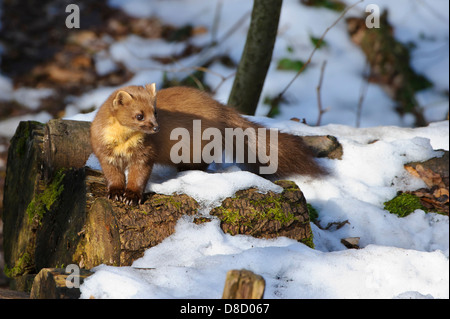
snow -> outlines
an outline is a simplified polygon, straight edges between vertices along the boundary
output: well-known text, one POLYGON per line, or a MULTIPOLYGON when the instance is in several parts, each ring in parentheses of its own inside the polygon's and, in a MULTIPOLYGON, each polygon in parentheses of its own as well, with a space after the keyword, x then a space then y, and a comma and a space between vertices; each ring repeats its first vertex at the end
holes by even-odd
POLYGON ((386 298, 399 297, 408 292, 414 292, 418 295, 430 295, 434 298, 448 298, 448 258, 438 251, 432 252, 423 252, 398 248, 370 245, 361 250, 346 250, 327 253, 311 249, 290 239, 264 240, 251 238, 244 236, 230 236, 221 232, 218 221, 197 225, 182 219, 177 225, 175 234, 159 245, 147 251, 143 257, 135 262, 132 267, 117 268, 103 265, 96 268, 93 276, 89 277, 81 287, 82 297, 115 298, 220 298, 227 271, 231 269, 249 269, 263 276, 266 282, 265 298, 386 298))
POLYGON ((39 113, 31 115, 24 115, 11 118, 4 120, 0 122, 2 132, 5 133, 1 135, 8 137, 12 137, 14 134, 17 127, 21 121, 37 121, 43 123, 45 123, 49 121, 49 120, 53 118, 49 113, 45 111, 44 111, 39 112, 39 113))
MULTIPOLYGON (((325 178, 312 180, 306 177, 294 176, 289 177, 299 185, 308 201, 319 211, 319 223, 324 229, 328 224, 347 221, 343 227, 323 230, 312 223, 315 250, 290 239, 263 240, 240 235, 232 236, 221 232, 218 219, 202 225, 196 225, 187 216, 178 222, 175 233, 160 244, 146 251, 143 257, 135 261, 131 267, 100 266, 95 268, 95 274, 81 286, 82 298, 206 298, 221 298, 226 272, 231 269, 248 269, 264 277, 266 284, 265 298, 449 298, 449 217, 417 210, 403 219, 383 210, 383 203, 395 196, 398 190, 416 189, 425 186, 422 181, 406 173, 402 164, 440 156, 443 152, 433 150, 432 144, 448 150, 449 122, 443 121, 421 129, 385 127, 361 129, 331 125, 309 129, 309 134, 328 134, 331 130, 343 145, 344 153, 342 160, 323 159, 321 163, 331 169, 332 175, 325 178), (339 240, 348 237, 360 237, 361 250, 347 250, 339 240)), ((185 192, 203 204, 203 214, 239 189, 256 186, 262 191, 277 190, 270 182, 236 167, 230 167, 223 173, 192 171, 178 174, 160 165, 152 176, 147 189, 166 194, 185 192)), ((289 131, 281 121, 279 127, 294 134, 307 126, 291 121, 289 131)), ((88 164, 98 168, 95 158, 91 158, 88 164)), ((267 120, 272 128, 276 126, 277 120, 267 120)))
MULTIPOLYGON (((287 103, 282 105, 280 114, 274 120, 264 117, 269 108, 261 102, 266 97, 279 95, 296 73, 277 70, 277 61, 283 58, 306 60, 314 47, 310 40, 311 36, 318 38, 337 20, 340 14, 324 9, 310 8, 300 5, 298 0, 284 0, 279 32, 271 64, 256 115, 250 119, 295 135, 334 135, 345 149, 342 160, 319 159, 332 173, 329 177, 313 180, 307 177, 291 176, 303 192, 307 200, 319 213, 319 222, 322 227, 347 221, 342 228, 332 227, 325 231, 312 223, 315 250, 287 238, 268 240, 223 234, 217 220, 197 226, 187 217, 180 220, 173 235, 149 250, 130 267, 98 266, 81 287, 83 298, 220 298, 227 270, 246 268, 264 277, 266 284, 265 298, 449 298, 449 217, 418 210, 403 219, 383 210, 383 203, 394 197, 399 190, 413 190, 425 186, 422 181, 408 174, 403 168, 404 163, 424 160, 441 155, 440 149, 449 150, 449 121, 443 121, 448 112, 449 68, 448 1, 374 0, 370 2, 389 9, 389 20, 394 25, 396 37, 404 42, 413 41, 417 47, 412 53, 412 65, 417 72, 424 74, 433 82, 434 88, 417 94, 427 119, 433 122, 426 128, 411 128, 415 120, 410 116, 401 117, 394 111, 393 102, 377 85, 369 84, 362 108, 360 128, 356 128, 357 110, 366 64, 364 55, 349 39, 344 20, 332 28, 325 38, 327 45, 316 52, 309 66, 286 93, 287 103), (322 88, 322 104, 327 109, 318 128, 288 120, 294 116, 315 125, 318 117, 316 89, 323 61, 327 61, 322 88), (347 237, 360 237, 361 250, 347 250, 339 240, 347 237)), ((183 50, 189 43, 170 43, 157 39, 144 39, 132 34, 116 42, 95 56, 96 70, 101 75, 112 73, 120 62, 136 75, 124 85, 141 85, 155 81, 160 88, 165 71, 169 77, 182 78, 217 53, 228 54, 236 63, 240 60, 250 19, 239 21, 251 11, 252 0, 223 0, 215 37, 219 44, 172 64, 164 65, 150 58, 177 54, 183 50)), ((279 187, 267 180, 233 166, 214 168, 207 172, 191 171, 178 174, 167 167, 157 166, 146 189, 164 194, 185 193, 200 201, 203 215, 240 189, 257 186, 261 191, 278 191, 279 187)), ((189 40, 196 45, 206 45, 213 41, 212 31, 217 1, 187 0, 110 0, 109 4, 138 17, 157 16, 165 22, 178 26, 189 24, 206 27, 209 32, 189 40)), ((80 96, 67 99, 66 118, 91 122, 96 113, 80 114, 94 106, 98 108, 116 87, 99 87, 80 96)), ((10 79, 0 75, 0 101, 17 101, 35 111, 36 100, 48 97, 53 92, 31 88, 14 89, 10 79)), ((210 65, 204 81, 216 91, 214 98, 226 104, 236 70, 216 62, 210 65)), ((19 121, 31 119, 46 122, 52 117, 46 112, 0 121, 0 136, 12 136, 19 121)), ((368 3, 361 3, 348 14, 361 15, 368 3)), ((96 158, 92 155, 87 165, 99 169, 96 158)), ((350 5, 355 0, 344 0, 350 5)))
POLYGON ((169 195, 175 193, 184 193, 196 199, 201 205, 210 209, 215 206, 220 206, 221 201, 226 198, 233 196, 237 190, 257 187, 262 192, 272 191, 275 192, 281 192, 282 188, 263 178, 249 172, 241 171, 218 173, 210 173, 199 171, 190 171, 178 175, 175 179, 171 179, 160 183, 151 183, 147 189, 149 191, 169 195))
POLYGON ((54 89, 36 89, 23 87, 18 89, 14 91, 13 96, 14 100, 32 110, 35 110, 39 108, 41 100, 42 99, 49 97, 54 94, 54 89))

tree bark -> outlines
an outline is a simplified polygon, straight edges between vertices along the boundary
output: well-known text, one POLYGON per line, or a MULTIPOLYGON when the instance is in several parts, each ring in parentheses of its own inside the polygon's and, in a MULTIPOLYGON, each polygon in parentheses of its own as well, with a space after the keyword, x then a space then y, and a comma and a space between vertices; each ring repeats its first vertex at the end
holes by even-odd
MULTIPOLYGON (((47 173, 56 172, 62 168, 81 168, 85 166, 86 161, 92 152, 90 141, 90 134, 89 130, 90 126, 90 122, 61 120, 50 120, 45 127, 44 152, 48 157, 44 159, 47 166, 48 164, 47 173)), ((52 176, 46 176, 49 178, 52 176)))
POLYGON ((228 105, 235 107, 243 114, 254 115, 256 110, 269 66, 271 61, 273 49, 275 43, 282 4, 282 0, 254 0, 250 27, 247 35, 247 39, 228 102, 228 105))

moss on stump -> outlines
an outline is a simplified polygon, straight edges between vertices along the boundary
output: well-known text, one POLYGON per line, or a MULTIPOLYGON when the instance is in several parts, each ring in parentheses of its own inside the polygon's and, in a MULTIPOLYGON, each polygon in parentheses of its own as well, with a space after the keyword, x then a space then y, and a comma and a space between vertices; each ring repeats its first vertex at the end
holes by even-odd
POLYGON ((214 208, 209 214, 216 216, 221 220, 221 227, 223 231, 232 235, 242 234, 260 238, 274 238, 283 236, 297 240, 313 248, 312 234, 306 201, 301 191, 295 183, 290 181, 278 181, 274 183, 284 188, 281 193, 270 192, 263 194, 256 188, 247 189, 236 192, 234 197, 225 199, 220 207, 214 208))

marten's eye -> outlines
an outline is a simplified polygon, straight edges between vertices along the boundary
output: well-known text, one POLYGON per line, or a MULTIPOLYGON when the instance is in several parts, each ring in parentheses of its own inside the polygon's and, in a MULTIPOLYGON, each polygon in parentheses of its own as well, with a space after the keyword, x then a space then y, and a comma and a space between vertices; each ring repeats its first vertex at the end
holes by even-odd
POLYGON ((157 118, 158 116, 158 114, 155 110, 154 115, 154 117, 157 118))
POLYGON ((144 119, 144 115, 142 114, 138 114, 135 116, 138 121, 143 121, 144 119))

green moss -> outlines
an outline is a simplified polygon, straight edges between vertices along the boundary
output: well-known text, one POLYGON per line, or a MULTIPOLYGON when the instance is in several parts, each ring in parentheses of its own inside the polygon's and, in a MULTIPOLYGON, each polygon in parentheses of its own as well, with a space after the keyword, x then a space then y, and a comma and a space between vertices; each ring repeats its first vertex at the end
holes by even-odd
POLYGON ((402 193, 391 200, 384 203, 384 209, 388 211, 392 214, 396 214, 400 217, 405 217, 413 212, 418 209, 424 210, 427 213, 427 209, 421 204, 420 200, 417 196, 410 194, 406 193, 402 193))
POLYGON ((234 226, 241 224, 241 223, 244 218, 244 216, 242 216, 238 210, 224 209, 226 208, 220 207, 219 208, 223 215, 222 221, 228 224, 230 224, 234 226))
POLYGON ((28 206, 26 212, 28 216, 30 224, 35 218, 40 223, 45 213, 49 211, 54 203, 57 201, 64 189, 63 180, 65 176, 64 171, 60 170, 53 179, 53 181, 48 185, 47 185, 42 193, 36 194, 28 206))
POLYGON ((285 214, 281 206, 282 205, 279 199, 269 196, 263 199, 258 201, 253 201, 255 200, 250 201, 253 206, 258 207, 263 207, 264 209, 260 211, 254 210, 254 214, 252 214, 252 218, 256 220, 263 220, 261 219, 270 220, 275 220, 280 222, 282 226, 290 224, 296 217, 291 213, 285 214))
POLYGON ((309 247, 313 249, 315 249, 315 246, 313 240, 313 233, 311 229, 310 232, 310 233, 308 237, 304 239, 301 240, 301 244, 302 243, 309 247))
POLYGON ((160 198, 154 199, 154 202, 158 204, 158 205, 167 206, 169 203, 173 205, 178 210, 182 208, 182 203, 178 201, 177 201, 171 196, 166 196, 162 195, 160 198))
POLYGON ((15 144, 15 151, 18 156, 21 157, 26 153, 27 143, 32 132, 32 127, 37 126, 35 125, 40 124, 42 123, 31 121, 25 121, 20 123, 19 127, 17 128, 17 132, 22 132, 19 134, 15 134, 14 138, 18 138, 16 142, 11 144, 15 144))
POLYGON ((284 181, 277 181, 276 184, 280 185, 284 189, 281 194, 269 192, 263 195, 246 191, 240 191, 235 194, 235 197, 226 199, 221 206, 214 208, 211 214, 219 217, 222 223, 222 228, 226 232, 233 235, 240 234, 245 234, 261 238, 272 238, 275 236, 286 236, 291 238, 295 238, 309 247, 314 248, 313 238, 308 217, 302 215, 296 216, 294 212, 299 211, 304 200, 299 192, 299 188, 294 182, 284 181), (302 233, 297 231, 297 227, 304 228, 309 232, 306 239, 302 233))
POLYGON ((289 180, 279 180, 274 182, 275 184, 280 186, 284 189, 283 192, 284 193, 290 191, 298 191, 299 189, 298 185, 294 182, 289 180))
POLYGON ((282 225, 287 225, 291 223, 295 218, 295 216, 291 213, 285 214, 281 208, 281 204, 279 202, 276 207, 270 208, 266 213, 265 219, 266 218, 279 221, 282 225))
POLYGON ((234 226, 241 225, 251 227, 253 223, 262 220, 274 220, 279 221, 282 226, 290 224, 296 217, 291 213, 285 214, 281 207, 281 203, 270 197, 257 202, 258 201, 251 201, 252 205, 257 207, 264 206, 266 210, 259 211, 250 207, 252 213, 247 215, 242 215, 239 210, 227 209, 223 207, 218 208, 221 212, 223 217, 222 218, 223 222, 234 226))
POLYGON ((5 275, 9 278, 13 278, 22 275, 27 272, 27 270, 31 267, 32 261, 30 254, 26 253, 24 253, 17 261, 16 265, 14 267, 10 268, 6 265, 4 267, 4 271, 5 275))
POLYGON ((167 202, 169 202, 178 210, 180 210, 182 206, 182 203, 173 199, 173 197, 169 197, 169 201, 167 202))
POLYGON ((307 203, 307 205, 309 216, 311 222, 315 222, 318 218, 318 212, 311 204, 307 203))

